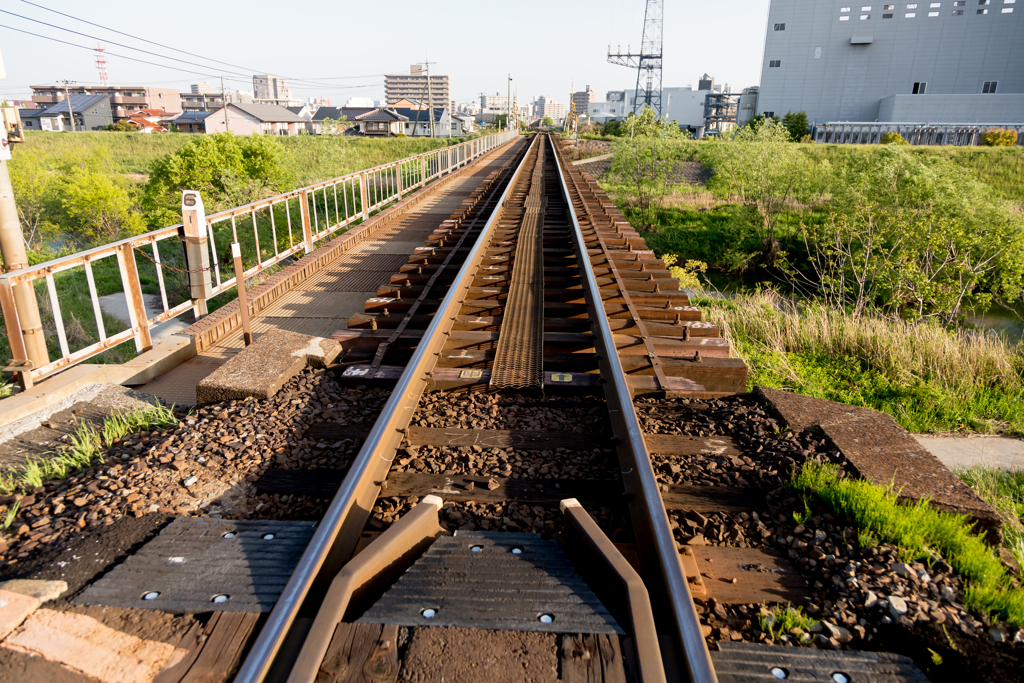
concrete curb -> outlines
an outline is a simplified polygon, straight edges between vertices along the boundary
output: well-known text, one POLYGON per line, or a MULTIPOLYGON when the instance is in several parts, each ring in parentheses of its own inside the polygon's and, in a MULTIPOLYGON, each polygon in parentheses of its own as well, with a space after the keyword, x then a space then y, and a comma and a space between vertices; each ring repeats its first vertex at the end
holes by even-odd
POLYGON ((809 430, 825 435, 864 479, 878 486, 893 487, 901 501, 927 501, 934 509, 966 515, 974 520, 990 544, 999 546, 1002 539, 1002 520, 998 513, 937 458, 885 413, 763 387, 756 387, 754 394, 767 402, 789 428, 795 431, 809 430))

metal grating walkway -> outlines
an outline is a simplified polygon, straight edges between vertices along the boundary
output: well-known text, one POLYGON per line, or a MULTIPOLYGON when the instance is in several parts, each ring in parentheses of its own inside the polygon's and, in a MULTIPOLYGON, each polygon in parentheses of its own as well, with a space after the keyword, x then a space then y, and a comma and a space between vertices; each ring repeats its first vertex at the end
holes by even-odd
POLYGON ((455 536, 439 538, 417 562, 359 619, 358 623, 378 623, 408 626, 437 626, 565 633, 623 634, 622 630, 589 587, 577 573, 556 541, 542 538, 538 533, 459 532, 455 536))
POLYGON ((543 235, 545 202, 544 193, 546 144, 538 144, 537 158, 530 179, 530 189, 524 203, 524 210, 514 249, 514 260, 511 281, 490 381, 490 387, 523 389, 543 386, 544 279, 543 235))

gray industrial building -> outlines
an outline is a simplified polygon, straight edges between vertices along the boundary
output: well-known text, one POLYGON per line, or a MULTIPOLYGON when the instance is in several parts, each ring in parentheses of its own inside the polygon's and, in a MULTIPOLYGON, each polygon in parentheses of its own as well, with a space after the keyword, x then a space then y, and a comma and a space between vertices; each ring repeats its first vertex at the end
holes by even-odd
POLYGON ((827 131, 857 127, 858 137, 845 136, 828 142, 875 142, 882 132, 910 125, 934 131, 917 139, 922 144, 972 144, 978 131, 991 126, 1012 127, 1024 134, 1024 0, 947 0, 877 4, 872 0, 771 0, 757 109, 760 114, 783 117, 787 112, 805 111, 816 130, 816 137, 824 141, 827 131))

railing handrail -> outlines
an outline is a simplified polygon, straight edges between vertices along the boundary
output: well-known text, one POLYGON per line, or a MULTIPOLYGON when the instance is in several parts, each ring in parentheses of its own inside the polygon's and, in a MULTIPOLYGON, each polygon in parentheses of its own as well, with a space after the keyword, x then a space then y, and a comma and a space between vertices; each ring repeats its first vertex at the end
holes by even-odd
MULTIPOLYGON (((134 338, 137 354, 152 347, 151 329, 192 309, 197 319, 206 314, 206 301, 238 285, 238 276, 246 279, 303 251, 311 253, 317 244, 343 228, 368 219, 373 212, 514 139, 519 134, 510 132, 482 136, 391 161, 197 218, 194 212, 188 212, 181 223, 131 236, 6 273, 0 273, 0 299, 8 335, 22 335, 13 293, 15 287, 33 286, 36 281, 45 279, 60 348, 56 361, 46 357, 46 362, 21 372, 22 381, 47 376, 134 338), (73 351, 63 321, 55 274, 78 267, 84 268, 99 341, 73 351), (124 294, 129 305, 129 328, 108 335, 93 269, 94 262, 115 257, 124 294), (230 220, 233 238, 237 243, 236 217, 250 216, 256 252, 256 265, 246 270, 237 264, 233 278, 222 272, 230 260, 219 252, 214 226, 230 220), (181 236, 184 249, 188 276, 191 298, 179 303, 170 302, 163 269, 179 270, 165 263, 159 252, 159 241, 181 236), (146 302, 136 258, 138 247, 149 245, 153 254, 140 253, 154 264, 160 294, 155 315, 151 315, 152 305, 146 302), (260 238, 259 212, 269 209, 269 233, 260 238), (275 226, 275 209, 284 204, 284 214, 275 226), (263 258, 268 237, 274 247, 269 257, 263 258), (333 189, 333 217, 329 193, 333 189), (298 198, 297 211, 290 203, 298 198), (281 244, 287 234, 287 247, 281 244)), ((17 356, 23 345, 11 343, 12 349, 17 356)))

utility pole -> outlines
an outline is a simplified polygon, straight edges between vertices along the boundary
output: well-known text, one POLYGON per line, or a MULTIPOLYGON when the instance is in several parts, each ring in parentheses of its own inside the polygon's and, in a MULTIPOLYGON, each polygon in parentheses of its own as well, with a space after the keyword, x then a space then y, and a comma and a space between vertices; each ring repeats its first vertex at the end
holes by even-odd
POLYGON ((76 129, 73 110, 70 99, 69 86, 76 85, 76 81, 62 80, 64 87, 69 113, 69 115, 72 132, 76 132, 76 129))
MULTIPOLYGON (((14 308, 17 313, 18 326, 14 325, 15 321, 5 317, 8 337, 12 351, 21 346, 18 342, 23 340, 26 355, 33 368, 42 367, 49 362, 38 304, 32 283, 22 283, 13 287, 14 308)), ((28 267, 26 248, 9 173, 10 146, 3 144, 0 148, 6 151, 0 152, 0 253, 3 263, 3 273, 28 267)), ((6 143, 6 132, 1 130, 2 142, 6 143)), ((23 385, 26 376, 22 375, 23 385)))
POLYGON ((224 83, 224 78, 225 77, 221 76, 222 94, 222 101, 224 112, 225 123, 226 131, 230 131, 230 128, 228 112, 228 101, 224 83))
POLYGON ((428 112, 430 123, 430 134, 431 138, 435 138, 435 132, 433 114, 432 91, 432 87, 429 68, 430 64, 431 64, 425 52, 425 60, 424 65, 426 69, 426 74, 428 98, 428 112))
POLYGON ((508 131, 511 123, 511 86, 512 78, 509 72, 508 77, 507 88, 506 111, 506 131, 508 131))

